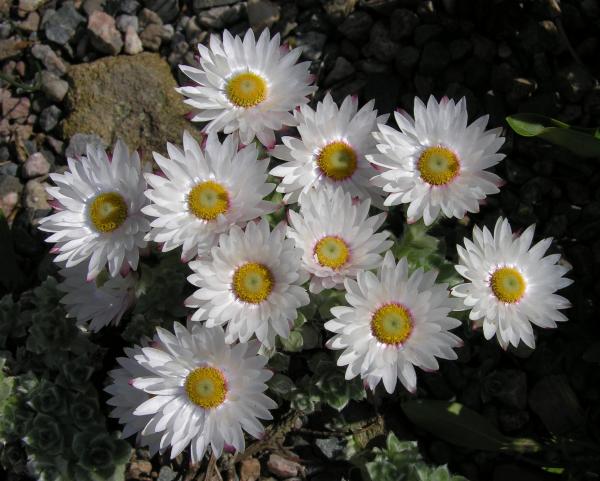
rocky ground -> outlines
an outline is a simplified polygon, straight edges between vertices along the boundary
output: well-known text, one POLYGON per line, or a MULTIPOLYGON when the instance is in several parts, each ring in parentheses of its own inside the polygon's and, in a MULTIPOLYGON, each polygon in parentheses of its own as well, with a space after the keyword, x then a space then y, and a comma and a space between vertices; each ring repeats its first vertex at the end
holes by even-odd
MULTIPOLYGON (((303 0, 297 1, 237 0, 75 0, 0 0, 0 207, 10 226, 21 278, 20 291, 37 284, 48 272, 50 260, 36 221, 51 212, 45 193, 49 173, 64 171, 67 156, 78 156, 90 140, 109 147, 119 135, 149 161, 152 151, 164 152, 166 141, 179 142, 183 128, 193 128, 185 118, 186 108, 172 88, 186 81, 176 67, 181 63, 194 64, 195 45, 226 27, 235 33, 268 27, 292 46, 301 46, 320 87, 317 99, 329 90, 337 100, 354 93, 363 102, 375 97, 377 108, 387 113, 398 107, 411 111, 414 96, 466 96, 471 117, 489 113, 491 126, 505 126, 504 117, 517 111, 542 113, 581 126, 600 126, 600 97, 598 51, 600 24, 599 0, 303 0)), ((516 138, 508 132, 504 151, 508 157, 496 170, 508 182, 500 194, 489 199, 482 212, 461 224, 443 222, 435 233, 451 247, 472 229, 472 223, 492 222, 502 213, 519 229, 535 222, 540 233, 557 239, 553 247, 574 267, 571 276, 577 282, 564 293, 573 302, 568 325, 541 335, 537 351, 504 353, 474 333, 457 364, 444 364, 441 373, 422 375, 425 396, 446 400, 453 395, 495 422, 504 433, 516 436, 574 433, 598 442, 600 438, 599 328, 597 312, 600 284, 595 275, 600 267, 600 172, 595 161, 584 161, 564 151, 535 141, 516 138)), ((396 421, 399 432, 420 440, 423 454, 435 464, 450 463, 451 468, 472 480, 546 480, 529 466, 542 462, 457 448, 417 431, 398 412, 396 421)), ((301 455, 303 467, 278 454, 245 461, 240 476, 243 481, 272 478, 294 480, 307 475, 311 479, 330 480, 322 466, 334 457, 331 444, 311 448, 314 439, 298 436, 287 443, 301 455)), ((173 480, 176 466, 159 465, 139 451, 128 472, 129 479, 173 480)), ((395 410, 392 400, 382 406, 383 411, 395 410)))

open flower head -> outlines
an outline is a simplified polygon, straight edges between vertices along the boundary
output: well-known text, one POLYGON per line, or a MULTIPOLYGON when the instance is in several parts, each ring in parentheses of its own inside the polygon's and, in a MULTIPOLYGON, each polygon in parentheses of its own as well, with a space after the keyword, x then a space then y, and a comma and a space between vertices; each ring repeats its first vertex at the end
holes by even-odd
POLYGON ((255 334, 259 341, 269 347, 273 347, 276 334, 284 338, 289 337, 290 325, 297 316, 297 309, 309 303, 308 294, 302 285, 308 278, 301 266, 302 251, 294 246, 294 240, 284 238, 285 226, 281 223, 271 232, 267 220, 263 218, 260 222, 250 222, 244 231, 237 226, 233 226, 228 234, 221 235, 218 246, 213 247, 211 259, 194 261, 189 264, 194 272, 187 279, 199 289, 186 300, 186 306, 197 309, 192 317, 193 321, 206 321, 207 327, 227 325, 226 340, 231 343, 238 339, 243 343, 255 334))
MULTIPOLYGON (((158 343, 153 347, 143 347, 140 352, 129 352, 129 357, 122 364, 129 373, 135 374, 138 369, 132 366, 136 362, 143 371, 128 383, 146 397, 133 411, 133 416, 140 417, 142 421, 134 425, 130 415, 120 416, 132 429, 144 424, 141 430, 142 442, 146 436, 158 436, 158 450, 164 451, 170 448, 170 455, 173 459, 189 445, 192 463, 199 463, 209 445, 217 458, 222 452, 225 444, 232 445, 239 453, 245 449, 244 430, 256 439, 265 431, 259 419, 272 420, 269 410, 274 409, 277 405, 263 393, 267 388, 265 383, 273 374, 264 368, 268 359, 257 354, 260 344, 255 341, 233 345, 226 345, 222 328, 206 328, 197 323, 189 330, 178 323, 174 323, 174 334, 161 328, 157 329, 158 343)), ((121 401, 122 397, 131 395, 118 391, 113 400, 112 405, 127 404, 128 399, 121 401)), ((118 385, 123 386, 123 380, 120 376, 118 385)))
POLYGON ((493 235, 485 226, 482 230, 476 226, 473 231, 473 241, 464 239, 465 247, 457 246, 459 262, 455 269, 469 282, 455 286, 452 290, 453 295, 462 298, 465 309, 470 309, 469 318, 482 326, 485 338, 490 339, 496 336, 500 345, 505 349, 511 344, 517 347, 521 339, 530 348, 535 348, 535 339, 532 324, 546 328, 555 328, 557 322, 567 321, 567 317, 558 310, 570 307, 569 301, 554 292, 571 284, 573 280, 562 277, 570 269, 558 263, 560 254, 544 255, 553 240, 549 237, 531 246, 535 226, 530 226, 518 237, 514 237, 507 219, 499 218, 496 222, 493 235))
POLYGON ((356 280, 350 279, 345 280, 346 299, 350 306, 332 307, 331 312, 335 318, 325 323, 325 328, 335 334, 326 345, 332 349, 344 349, 338 360, 338 366, 346 366, 346 379, 351 379, 359 375, 372 390, 382 381, 388 393, 394 392, 398 378, 408 391, 415 392, 417 384, 415 366, 430 371, 439 369, 437 358, 456 360, 457 356, 453 349, 461 345, 461 339, 448 331, 460 325, 460 321, 448 316, 457 304, 449 296, 447 284, 435 284, 437 274, 434 270, 425 272, 420 268, 409 275, 407 260, 403 257, 397 264, 389 250, 377 275, 369 271, 360 272, 356 280))
POLYGON ((103 149, 87 145, 87 155, 78 160, 67 158, 69 169, 65 174, 49 174, 56 186, 47 188, 48 193, 54 198, 58 212, 40 220, 40 229, 52 233, 45 241, 56 243, 54 250, 59 253, 54 260, 59 263, 65 261, 67 269, 88 260, 87 278, 92 281, 108 263, 109 274, 114 277, 122 270, 137 269, 139 258, 139 249, 146 246, 145 234, 149 229, 149 223, 140 210, 147 202, 144 193, 146 186, 137 152, 129 153, 125 144, 120 139, 115 145, 111 160, 103 149))
POLYGON ((66 293, 60 302, 65 305, 69 317, 75 317, 79 325, 87 327, 91 331, 96 332, 111 323, 118 324, 122 316, 134 301, 134 294, 135 280, 134 276, 130 271, 125 277, 117 276, 112 279, 104 269, 93 281, 86 281, 87 269, 85 265, 79 264, 71 268, 61 269, 60 273, 64 278, 63 282, 58 285, 58 289, 66 293))
POLYGON ((199 44, 200 62, 199 68, 181 65, 181 70, 193 81, 194 85, 178 88, 178 92, 187 97, 186 103, 199 110, 192 120, 206 122, 205 131, 230 133, 238 131, 243 144, 250 144, 256 136, 262 144, 269 148, 275 144, 274 132, 286 125, 296 125, 290 111, 308 102, 307 96, 317 89, 310 85, 311 79, 308 70, 309 62, 296 63, 302 51, 298 48, 289 51, 280 45, 279 33, 271 38, 269 30, 264 30, 256 42, 253 30, 249 29, 242 40, 239 36, 234 37, 225 29, 222 39, 215 35, 211 35, 209 48, 199 44))
POLYGON ((188 260, 198 255, 207 254, 218 239, 218 235, 229 230, 232 225, 243 225, 250 220, 272 212, 278 208, 277 204, 262 199, 274 190, 274 184, 266 183, 268 159, 259 160, 256 146, 252 144, 238 150, 237 135, 227 136, 221 145, 216 134, 208 134, 204 150, 186 130, 183 136, 183 151, 171 144, 167 144, 169 158, 154 152, 154 158, 165 176, 147 173, 147 180, 150 187, 145 193, 152 203, 144 208, 144 212, 155 219, 151 222, 152 229, 147 238, 162 244, 162 251, 168 251, 182 245, 182 260, 188 260))
MULTIPOLYGON (((117 357, 118 368, 111 370, 108 374, 112 382, 103 390, 111 396, 106 403, 113 408, 109 416, 115 418, 123 425, 122 437, 127 438, 136 434, 136 444, 148 446, 151 456, 160 451, 162 453, 165 449, 160 449, 161 433, 143 435, 142 431, 152 418, 152 414, 142 415, 135 415, 134 411, 141 405, 153 397, 142 390, 133 387, 133 382, 135 378, 154 376, 153 371, 146 368, 136 361, 135 357, 142 354, 142 347, 136 344, 133 348, 124 348, 126 357, 117 357)), ((153 345, 157 349, 160 345, 159 339, 156 334, 151 342, 146 338, 142 340, 142 346, 153 345)))
POLYGON ((325 288, 342 288, 345 278, 355 278, 359 271, 377 268, 383 260, 381 253, 390 248, 393 242, 388 240, 389 232, 375 233, 385 220, 385 213, 369 217, 370 200, 354 202, 349 194, 338 187, 334 189, 326 188, 310 191, 302 201, 300 213, 289 210, 288 216, 290 223, 287 234, 303 252, 302 262, 304 267, 311 275, 310 288, 311 292, 319 292, 325 288))
POLYGON ((373 109, 375 101, 370 101, 358 111, 358 98, 350 96, 346 97, 339 108, 328 93, 314 110, 308 106, 302 106, 294 115, 298 122, 299 139, 292 137, 282 137, 283 145, 278 145, 271 151, 271 155, 284 161, 281 165, 277 166, 271 170, 271 174, 282 178, 277 190, 285 194, 284 201, 291 203, 299 201, 301 194, 324 186, 341 187, 355 197, 362 199, 371 199, 375 205, 382 206, 380 189, 370 184, 370 180, 377 172, 367 160, 366 156, 377 152, 376 145, 371 133, 379 123, 386 123, 387 115, 377 116, 377 110, 373 109))
POLYGON ((381 123, 378 131, 373 134, 378 143, 379 153, 368 158, 386 171, 374 177, 371 181, 388 193, 384 205, 408 204, 407 216, 410 222, 423 218, 426 225, 431 225, 441 211, 445 217, 463 218, 466 212, 479 212, 479 203, 488 195, 499 192, 500 177, 486 170, 503 159, 504 155, 497 152, 504 142, 500 128, 485 130, 488 120, 487 114, 467 126, 466 100, 462 98, 458 103, 444 98, 439 104, 431 95, 426 106, 416 97, 414 105, 414 119, 407 114, 396 112, 395 116, 400 132, 381 123))

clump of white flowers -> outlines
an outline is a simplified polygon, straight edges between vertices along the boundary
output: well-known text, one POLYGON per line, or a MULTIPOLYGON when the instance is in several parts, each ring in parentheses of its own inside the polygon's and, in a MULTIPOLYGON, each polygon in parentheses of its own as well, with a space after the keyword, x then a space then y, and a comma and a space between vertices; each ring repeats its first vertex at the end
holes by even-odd
POLYGON ((438 217, 459 218, 476 211, 487 195, 498 193, 501 178, 488 170, 503 159, 501 129, 486 130, 487 116, 468 124, 466 100, 414 100, 414 118, 402 112, 394 116, 400 132, 386 125, 387 115, 378 115, 372 100, 359 109, 357 97, 346 97, 339 107, 328 94, 313 109, 306 104, 316 87, 310 85, 307 63, 297 63, 301 50, 286 51, 267 30, 257 39, 250 30, 241 38, 226 31, 221 38, 211 36, 208 48, 199 44, 200 66, 180 66, 195 85, 178 89, 197 110, 194 121, 206 122, 203 136, 184 132, 182 148, 168 143, 165 155, 153 153, 160 171, 151 173, 142 168, 139 157, 118 141, 111 157, 90 145, 84 158, 70 159, 67 173, 50 175, 56 186, 48 188, 59 210, 41 221, 41 229, 48 232, 64 276, 62 301, 80 325, 94 331, 119 320, 135 300, 138 259, 148 240, 158 243, 162 252, 181 248, 181 259, 189 264, 189 282, 198 289, 184 301, 190 315, 187 327, 175 322, 172 332, 159 328, 151 341, 140 339, 142 346, 126 349, 106 391, 127 437, 134 434, 155 453, 169 450, 172 458, 189 446, 193 462, 199 462, 208 448, 218 457, 227 444, 242 452, 245 445, 244 432, 259 438, 276 405, 264 392, 272 372, 265 369, 267 356, 290 337, 302 309, 331 292, 344 291, 346 305, 334 305, 323 328, 332 333, 325 346, 341 352, 336 364, 346 367, 346 381, 358 377, 372 390, 382 383, 388 394, 395 391, 398 379, 409 392, 417 391, 417 367, 430 371, 439 369, 438 359, 454 360, 463 340, 451 331, 462 324, 452 311, 470 309, 469 318, 482 326, 486 340, 495 336, 502 347, 536 344, 532 324, 549 328, 567 319, 561 311, 570 304, 554 292, 570 284, 557 254, 544 256, 552 241, 547 238, 532 246, 533 225, 515 239, 507 220, 499 218, 493 232, 475 227, 472 240, 465 239, 456 269, 467 281, 453 287, 437 280, 437 270, 415 269, 406 257, 395 258, 397 239, 384 229, 386 214, 375 210, 407 203, 406 220, 431 225, 438 217), (275 132, 285 126, 297 126, 298 136, 284 136, 276 147, 275 132), (274 189, 282 194, 284 203, 272 201, 274 189), (268 173, 281 179, 278 185, 268 182, 268 173))

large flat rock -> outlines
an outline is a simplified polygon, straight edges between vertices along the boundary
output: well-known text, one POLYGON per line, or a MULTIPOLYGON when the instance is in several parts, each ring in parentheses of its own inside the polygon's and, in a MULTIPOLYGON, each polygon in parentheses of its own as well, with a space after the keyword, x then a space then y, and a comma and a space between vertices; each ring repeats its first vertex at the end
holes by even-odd
POLYGON ((188 110, 181 96, 175 92, 176 82, 166 61, 157 54, 151 53, 143 53, 133 56, 106 57, 94 62, 72 66, 67 74, 71 85, 67 99, 67 103, 70 113, 61 126, 66 141, 76 133, 97 134, 109 145, 113 145, 117 138, 122 138, 130 148, 141 149, 142 159, 149 162, 152 158, 152 151, 166 152, 166 142, 181 144, 183 129, 195 129, 184 117, 188 110))

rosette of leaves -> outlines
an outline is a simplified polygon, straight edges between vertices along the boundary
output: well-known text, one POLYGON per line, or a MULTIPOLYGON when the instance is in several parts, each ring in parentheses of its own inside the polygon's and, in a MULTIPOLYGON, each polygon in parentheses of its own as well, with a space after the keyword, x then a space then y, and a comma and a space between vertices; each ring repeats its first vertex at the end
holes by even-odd
POLYGON ((10 339, 21 338, 25 336, 30 322, 30 318, 21 314, 19 304, 14 302, 11 295, 5 295, 0 301, 0 350, 8 349, 10 339))
POLYGON ((461 476, 451 474, 446 466, 431 466, 425 463, 419 453, 416 441, 401 441, 391 431, 387 438, 385 448, 374 448, 372 452, 375 456, 373 460, 364 465, 370 481, 469 481, 461 476))
POLYGON ((181 262, 177 254, 171 253, 160 256, 157 263, 153 265, 143 264, 140 270, 141 275, 136 287, 136 294, 137 300, 130 319, 121 335, 123 339, 129 343, 138 343, 142 337, 152 337, 156 326, 171 327, 174 321, 183 318, 189 313, 184 305, 184 300, 187 296, 185 291, 188 287, 187 278, 189 271, 185 264, 181 262))
POLYGON ((100 408, 99 394, 92 382, 93 373, 101 368, 105 351, 89 340, 90 335, 77 327, 74 319, 67 317, 59 302, 61 295, 57 290, 55 280, 49 279, 39 287, 22 295, 17 303, 5 298, 0 304, 0 320, 15 314, 24 327, 16 332, 6 330, 8 340, 21 337, 15 344, 14 354, 8 351, 13 378, 0 377, 0 437, 4 447, 0 460, 5 468, 11 472, 24 472, 25 468, 39 480, 54 481, 123 480, 124 466, 130 451, 129 444, 107 430, 105 417, 100 408), (87 443, 85 452, 81 447, 87 443))
POLYGON ((117 471, 114 466, 122 466, 128 461, 131 449, 128 443, 120 439, 117 439, 105 432, 99 432, 93 429, 76 434, 72 443, 72 450, 77 458, 77 462, 73 469, 75 475, 74 478, 78 481, 115 481, 123 477, 123 470, 117 471))
POLYGON ((318 351, 308 361, 308 365, 313 374, 301 377, 296 383, 287 375, 280 373, 275 374, 269 382, 269 388, 274 394, 283 399, 290 401, 291 408, 307 413, 313 413, 322 402, 339 411, 343 410, 351 400, 359 401, 365 398, 365 390, 359 378, 348 381, 344 378, 344 370, 336 366, 335 360, 326 352, 318 351))

